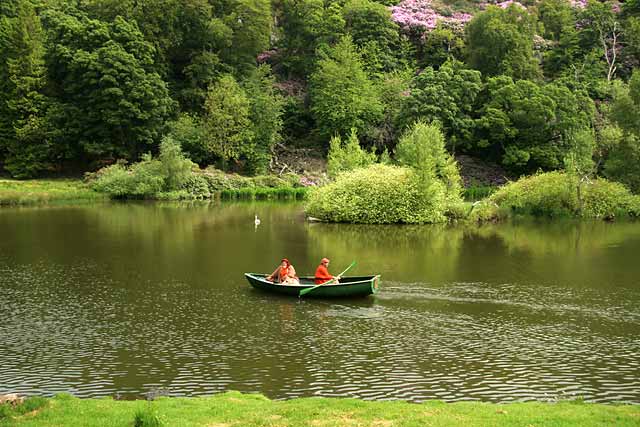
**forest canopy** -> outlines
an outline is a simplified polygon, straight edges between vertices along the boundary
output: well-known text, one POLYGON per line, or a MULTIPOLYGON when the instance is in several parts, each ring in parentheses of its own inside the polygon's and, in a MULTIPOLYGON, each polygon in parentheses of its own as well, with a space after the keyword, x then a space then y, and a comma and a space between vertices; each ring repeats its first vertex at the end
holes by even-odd
POLYGON ((498 163, 514 175, 565 169, 568 158, 580 157, 591 166, 588 173, 619 181, 637 193, 640 189, 640 8, 637 2, 549 0, 515 2, 423 0, 120 0, 18 0, 0 3, 0 171, 17 178, 93 171, 120 161, 138 162, 148 153, 158 155, 163 138, 170 137, 194 163, 250 174, 266 172, 276 147, 307 147, 326 154, 332 138, 349 138, 353 133, 366 152, 394 155, 401 136, 416 123, 435 124, 442 130, 447 151, 498 163))

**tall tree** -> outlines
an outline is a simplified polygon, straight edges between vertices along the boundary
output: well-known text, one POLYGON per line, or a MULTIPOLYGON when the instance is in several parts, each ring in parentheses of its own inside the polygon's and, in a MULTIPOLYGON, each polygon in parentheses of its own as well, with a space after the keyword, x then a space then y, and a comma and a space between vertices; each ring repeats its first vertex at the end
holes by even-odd
POLYGON ((613 122, 620 128, 621 132, 605 163, 605 176, 617 180, 625 184, 635 193, 640 193, 640 71, 635 71, 628 85, 618 81, 614 85, 613 98, 610 115, 613 122))
POLYGON ((75 148, 78 155, 88 160, 121 157, 135 159, 142 153, 152 149, 159 140, 165 121, 172 113, 174 102, 170 99, 166 85, 154 68, 154 48, 146 41, 136 25, 118 16, 111 24, 92 19, 80 12, 71 15, 57 11, 47 11, 43 17, 48 31, 49 46, 47 60, 55 94, 62 104, 57 125, 65 130, 64 141, 75 148))
POLYGON ((257 55, 268 48, 270 40, 272 19, 271 14, 271 4, 270 0, 235 0, 233 3, 233 12, 225 18, 226 24, 233 30, 232 43, 227 50, 226 55, 231 63, 235 66, 240 73, 247 74, 255 67, 257 55))
POLYGON ((311 75, 310 87, 311 109, 316 121, 320 135, 327 140, 335 134, 345 136, 354 128, 359 135, 364 135, 368 129, 382 118, 382 106, 377 88, 372 83, 363 69, 362 61, 350 37, 346 35, 336 46, 329 50, 328 54, 319 61, 317 70, 311 75))
POLYGON ((475 16, 466 26, 466 43, 468 62, 471 67, 480 71, 486 77, 506 75, 516 79, 534 79, 540 76, 539 65, 533 54, 533 39, 536 32, 536 17, 521 6, 513 4, 505 9, 491 7, 475 16))
POLYGON ((4 152, 4 168, 15 177, 28 178, 52 167, 60 155, 61 147, 55 147, 51 140, 52 131, 48 121, 48 112, 53 103, 44 93, 47 82, 46 70, 44 62, 43 30, 34 9, 28 1, 20 0, 14 3, 16 16, 12 18, 5 16, 0 19, 0 43, 3 61, 2 70, 2 94, 0 94, 0 152, 4 152))
POLYGON ((474 119, 473 114, 476 108, 476 99, 482 88, 481 75, 478 71, 465 68, 462 63, 455 61, 450 61, 443 64, 437 71, 430 67, 423 70, 413 81, 409 96, 405 98, 400 116, 400 126, 405 127, 420 119, 427 122, 438 121, 442 126, 442 130, 447 137, 450 149, 455 152, 456 147, 461 146, 469 148, 471 146, 474 126, 474 119))
POLYGON ((250 170, 256 172, 266 172, 275 144, 282 139, 281 132, 282 128, 283 98, 274 88, 275 80, 268 65, 262 65, 253 71, 244 84, 245 90, 250 101, 250 116, 253 132, 253 147, 247 154, 250 170))
POLYGON ((221 159, 225 164, 228 160, 237 159, 251 150, 254 136, 251 129, 250 114, 250 102, 244 91, 231 75, 225 75, 218 82, 210 87, 205 103, 204 125, 208 131, 207 150, 212 159, 221 159))

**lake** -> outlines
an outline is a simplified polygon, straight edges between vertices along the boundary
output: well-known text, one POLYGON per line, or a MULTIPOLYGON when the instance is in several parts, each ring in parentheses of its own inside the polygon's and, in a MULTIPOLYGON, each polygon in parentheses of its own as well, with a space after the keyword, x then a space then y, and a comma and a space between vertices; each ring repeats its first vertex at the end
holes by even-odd
POLYGON ((313 396, 381 399, 509 402, 533 400, 546 401, 581 398, 589 402, 640 402, 640 222, 522 222, 481 226, 362 226, 306 222, 301 204, 268 202, 207 204, 111 203, 77 206, 0 209, 0 381, 0 392, 49 395, 65 391, 81 397, 113 396, 130 399, 147 395, 197 396, 232 390, 259 392, 273 399, 313 396), (351 275, 382 274, 380 293, 364 299, 317 300, 274 296, 250 288, 243 272, 271 272, 286 255, 301 276, 313 273, 322 256, 330 257, 334 275, 356 259, 351 275), (262 222, 254 226, 254 213, 262 222))

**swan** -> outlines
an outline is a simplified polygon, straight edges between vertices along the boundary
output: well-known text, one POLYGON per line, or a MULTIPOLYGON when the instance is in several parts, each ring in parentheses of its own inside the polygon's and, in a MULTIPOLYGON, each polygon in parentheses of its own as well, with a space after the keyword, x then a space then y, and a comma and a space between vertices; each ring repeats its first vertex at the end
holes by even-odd
POLYGON ((253 216, 255 217, 254 222, 254 223, 256 226, 260 224, 261 222, 261 221, 257 216, 257 214, 253 216))

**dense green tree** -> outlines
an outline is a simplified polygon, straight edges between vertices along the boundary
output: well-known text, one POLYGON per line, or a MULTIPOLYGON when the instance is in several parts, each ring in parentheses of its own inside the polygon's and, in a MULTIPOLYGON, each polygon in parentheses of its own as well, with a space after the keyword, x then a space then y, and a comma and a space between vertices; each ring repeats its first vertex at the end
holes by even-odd
POLYGON ((487 147, 490 153, 498 156, 503 164, 515 172, 530 172, 539 168, 548 169, 556 169, 562 167, 564 157, 572 147, 572 136, 576 131, 590 127, 594 111, 594 104, 584 91, 573 92, 566 87, 558 84, 541 85, 527 80, 512 81, 509 77, 496 77, 488 80, 486 89, 488 98, 476 123, 476 143, 481 147, 487 147))
POLYGON ((1 126, 0 151, 4 151, 4 166, 14 177, 23 178, 33 177, 40 172, 51 168, 59 157, 61 147, 55 147, 51 140, 52 132, 48 119, 48 111, 52 106, 52 100, 43 94, 47 81, 44 59, 43 31, 39 19, 30 3, 26 1, 20 1, 16 3, 17 16, 13 18, 3 17, 0 24, 3 30, 0 34, 2 50, 5 61, 3 73, 6 77, 0 97, 1 126))
POLYGON ((154 70, 153 47, 145 40, 135 24, 118 17, 110 24, 92 19, 81 13, 71 15, 56 11, 49 11, 44 16, 48 33, 49 45, 47 59, 54 94, 62 104, 57 120, 57 127, 65 129, 63 141, 73 147, 78 155, 90 160, 105 158, 137 158, 139 154, 148 151, 159 140, 164 124, 174 108, 165 83, 154 70))
POLYGON ((575 19, 574 9, 567 0, 542 0, 538 6, 539 20, 543 24, 544 30, 543 36, 547 39, 558 42, 563 34, 570 28, 575 28, 576 18, 575 19))
POLYGON ((418 120, 424 120, 428 122, 437 121, 441 123, 443 131, 447 137, 450 147, 454 152, 457 146, 471 147, 474 124, 473 113, 476 107, 475 102, 477 96, 482 89, 481 74, 475 70, 466 69, 462 63, 455 61, 451 61, 442 65, 438 70, 428 67, 413 79, 410 94, 404 101, 400 116, 400 128, 405 127, 418 120))
POLYGON ((419 65, 426 67, 430 66, 434 68, 438 68, 444 63, 449 60, 463 60, 464 50, 464 38, 460 31, 442 25, 438 25, 435 29, 424 35, 424 42, 421 46, 419 57, 419 65))
POLYGON ((231 4, 233 12, 225 17, 225 22, 229 28, 233 30, 232 42, 225 51, 225 56, 229 61, 240 73, 247 74, 255 65, 257 55, 268 48, 270 39, 272 18, 271 17, 271 4, 270 0, 234 0, 231 4))
POLYGON ((491 7, 475 16, 466 26, 466 45, 468 62, 471 67, 481 71, 483 75, 488 77, 502 75, 506 75, 516 79, 531 79, 540 77, 539 65, 533 54, 533 40, 536 33, 536 17, 525 9, 513 4, 505 9, 491 7))
POLYGON ((586 55, 594 50, 604 61, 604 77, 609 81, 614 77, 617 70, 620 65, 620 51, 621 47, 620 42, 622 27, 616 14, 609 2, 600 2, 592 0, 588 2, 587 7, 580 13, 578 18, 581 29, 578 33, 578 37, 581 51, 586 55))
POLYGON ((314 68, 316 60, 315 55, 316 49, 325 49, 339 40, 345 31, 345 23, 340 5, 334 2, 330 2, 326 5, 322 0, 283 0, 282 9, 283 13, 282 22, 282 39, 279 44, 282 51, 282 57, 281 64, 287 77, 308 77, 314 68))
POLYGON ((351 34, 354 44, 367 53, 362 58, 372 71, 381 72, 389 71, 396 68, 401 58, 398 58, 400 43, 399 27, 391 19, 391 13, 388 8, 378 3, 368 0, 350 0, 344 5, 343 12, 347 31, 351 34))
POLYGON ((611 106, 611 119, 622 131, 618 136, 616 143, 612 148, 605 165, 605 176, 623 183, 636 193, 640 193, 640 71, 635 71, 628 85, 618 82, 614 84, 613 99, 611 106))
POLYGON ((245 92, 231 75, 226 75, 210 88, 205 103, 204 125, 208 134, 206 149, 211 161, 216 158, 222 159, 225 163, 229 160, 237 160, 252 147, 254 135, 252 131, 250 118, 251 110, 251 104, 245 92))
POLYGON ((274 86, 275 80, 268 65, 262 65, 253 71, 244 83, 244 87, 250 102, 250 119, 252 124, 253 138, 253 145, 251 150, 246 152, 250 171, 263 173, 267 170, 274 146, 277 142, 281 141, 283 104, 282 96, 277 92, 274 86))
POLYGON ((333 134, 346 135, 354 128, 361 136, 373 125, 379 122, 382 117, 382 103, 377 89, 364 72, 361 59, 352 42, 351 38, 347 36, 328 52, 326 56, 319 61, 317 70, 311 75, 310 87, 311 109, 317 124, 320 135, 328 140, 333 134))

